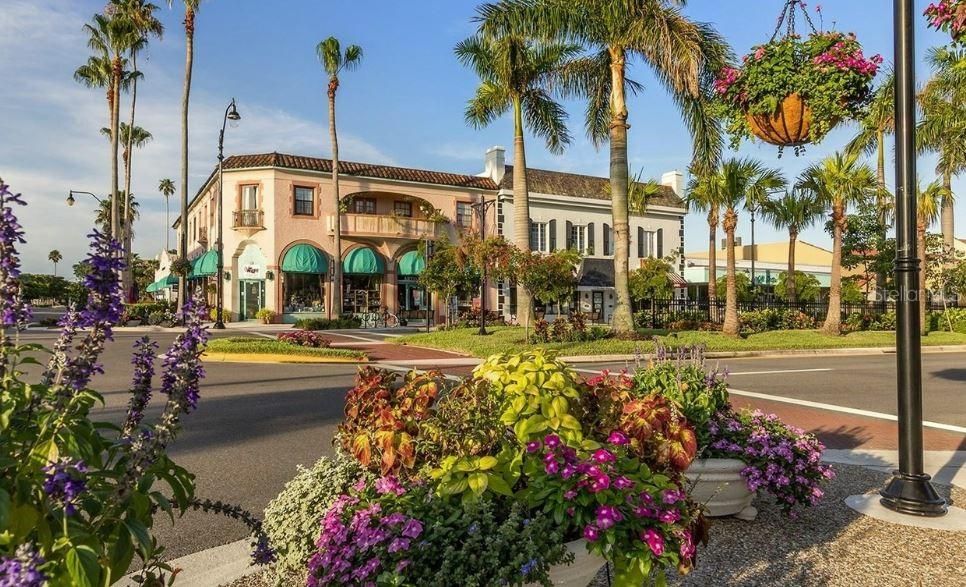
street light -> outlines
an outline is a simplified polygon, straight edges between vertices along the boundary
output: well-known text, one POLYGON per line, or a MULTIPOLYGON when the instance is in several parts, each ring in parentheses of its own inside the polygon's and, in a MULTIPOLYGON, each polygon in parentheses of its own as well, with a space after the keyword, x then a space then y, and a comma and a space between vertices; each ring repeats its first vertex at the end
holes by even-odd
MULTIPOLYGON (((485 240, 486 236, 486 214, 489 207, 497 203, 498 200, 486 200, 484 195, 479 202, 471 205, 472 209, 479 214, 481 230, 481 240, 485 240)), ((486 264, 484 261, 482 269, 482 276, 480 288, 481 300, 481 308, 480 327, 478 333, 480 335, 488 335, 485 327, 486 311, 486 282, 487 278, 486 273, 486 264)))
POLYGON ((225 130, 229 120, 235 122, 241 119, 236 107, 235 99, 233 98, 226 109, 221 130, 219 135, 218 150, 218 162, 219 186, 217 208, 217 217, 218 215, 216 250, 217 254, 216 305, 216 319, 213 328, 218 329, 224 329, 223 312, 224 280, 223 245, 223 147, 225 130))
POLYGON ((880 505, 896 512, 919 516, 941 516, 947 513, 946 503, 930 482, 930 476, 924 473, 920 319, 918 295, 921 269, 917 253, 916 204, 917 193, 915 128, 916 124, 914 31, 915 17, 913 0, 894 0, 894 38, 896 89, 895 95, 896 201, 896 254, 895 277, 898 288, 897 315, 897 377, 898 389, 899 467, 881 493, 880 505))
POLYGON ((94 194, 90 192, 74 190, 69 190, 69 194, 66 200, 67 205, 70 207, 74 206, 75 202, 74 194, 84 194, 88 195, 92 197, 100 203, 104 201, 94 194))

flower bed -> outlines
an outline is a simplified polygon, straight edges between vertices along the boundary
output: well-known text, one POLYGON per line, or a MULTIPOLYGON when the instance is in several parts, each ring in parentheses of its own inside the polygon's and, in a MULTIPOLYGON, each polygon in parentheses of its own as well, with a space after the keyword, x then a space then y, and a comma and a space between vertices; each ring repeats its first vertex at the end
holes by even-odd
POLYGON ((230 355, 252 354, 257 355, 273 355, 316 358, 333 358, 349 360, 363 360, 367 357, 364 352, 347 349, 318 348, 293 344, 287 342, 262 338, 242 337, 228 337, 211 340, 207 348, 207 353, 222 353, 230 355))
POLYGON ((293 331, 280 333, 277 337, 279 341, 298 346, 314 348, 329 348, 331 345, 331 341, 323 337, 316 332, 308 330, 295 330, 293 331))

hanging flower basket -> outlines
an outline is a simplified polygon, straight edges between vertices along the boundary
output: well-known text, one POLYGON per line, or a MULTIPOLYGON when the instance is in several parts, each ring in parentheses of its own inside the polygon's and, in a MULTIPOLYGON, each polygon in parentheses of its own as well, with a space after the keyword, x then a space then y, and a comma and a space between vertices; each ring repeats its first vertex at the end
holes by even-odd
POLYGON ((953 43, 960 44, 966 43, 966 0, 943 0, 930 4, 924 12, 929 22, 929 27, 950 33, 953 43))
POLYGON ((744 58, 741 68, 725 67, 714 84, 716 113, 727 121, 732 147, 737 148, 742 139, 754 137, 781 148, 793 146, 798 154, 804 144, 817 144, 842 120, 859 117, 872 96, 872 82, 882 61, 879 54, 866 59, 854 34, 817 31, 805 12, 807 22, 814 30, 804 39, 794 32, 794 13, 797 6, 804 13, 799 0, 789 0, 781 16, 775 36, 767 43, 757 46, 744 58), (789 25, 785 35, 777 38, 782 23, 788 21, 789 25))

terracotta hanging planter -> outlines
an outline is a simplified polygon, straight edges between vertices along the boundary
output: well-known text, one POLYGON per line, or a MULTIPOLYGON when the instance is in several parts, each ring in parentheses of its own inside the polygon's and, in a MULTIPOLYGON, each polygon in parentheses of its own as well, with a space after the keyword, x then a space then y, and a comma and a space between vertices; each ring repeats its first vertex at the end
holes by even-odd
POLYGON ((756 137, 770 144, 781 146, 800 146, 810 142, 809 135, 812 118, 812 112, 799 94, 794 93, 783 99, 776 111, 770 115, 746 113, 747 124, 750 130, 756 137))

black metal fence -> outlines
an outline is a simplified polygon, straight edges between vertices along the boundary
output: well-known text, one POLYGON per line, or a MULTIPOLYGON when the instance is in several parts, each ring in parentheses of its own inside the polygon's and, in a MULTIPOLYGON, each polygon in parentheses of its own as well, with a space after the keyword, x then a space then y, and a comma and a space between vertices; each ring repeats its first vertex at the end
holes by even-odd
MULTIPOLYGON (((707 300, 666 299, 644 300, 635 304, 635 319, 638 327, 649 328, 665 328, 671 323, 680 321, 703 322, 718 324, 724 323, 725 313, 725 299, 717 299, 713 304, 707 300)), ((824 321, 828 311, 828 302, 798 302, 793 304, 777 300, 758 300, 750 302, 738 302, 738 314, 766 310, 801 312, 816 321, 824 321)), ((861 315, 867 321, 877 321, 884 315, 895 312, 896 304, 892 301, 881 302, 841 303, 841 312, 843 320, 856 313, 861 315)), ((943 307, 941 303, 932 302, 929 306, 930 310, 942 311, 943 307)))

